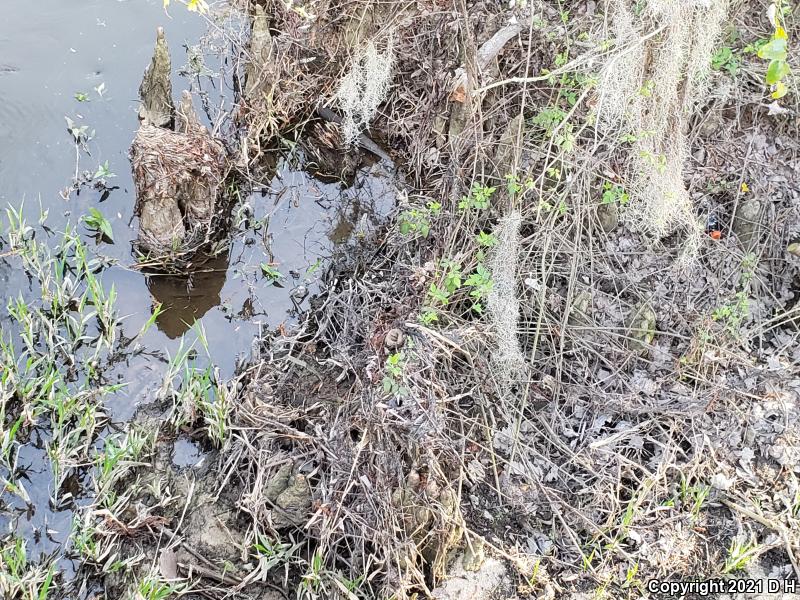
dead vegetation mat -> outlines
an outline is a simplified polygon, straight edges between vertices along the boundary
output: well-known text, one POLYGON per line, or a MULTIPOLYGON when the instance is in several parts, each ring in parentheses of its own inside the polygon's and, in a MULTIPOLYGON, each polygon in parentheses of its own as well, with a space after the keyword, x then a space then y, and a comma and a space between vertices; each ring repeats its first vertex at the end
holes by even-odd
MULTIPOLYGON (((297 327, 272 333, 242 377, 228 441, 218 457, 215 478, 239 511, 240 547, 247 549, 267 538, 298 545, 302 558, 274 581, 310 597, 455 597, 442 584, 455 559, 480 573, 483 554, 504 562, 503 583, 476 597, 641 597, 649 578, 701 579, 744 572, 755 577, 800 577, 800 494, 797 263, 784 249, 798 230, 796 104, 769 118, 758 79, 747 74, 764 65, 746 64, 735 88, 720 74, 688 124, 692 157, 682 177, 702 219, 712 213, 723 223, 721 239, 704 236, 692 266, 677 268, 684 242, 679 232, 658 240, 622 217, 608 224, 598 213, 604 191, 623 184, 631 148, 594 126, 592 79, 602 65, 595 49, 606 33, 602 7, 594 2, 573 3, 567 20, 559 3, 536 3, 510 9, 482 2, 316 3, 308 6, 321 26, 308 28, 296 8, 268 2, 274 85, 243 109, 263 140, 332 94, 352 49, 368 37, 394 36, 397 56, 393 85, 374 129, 383 131, 413 185, 400 193, 394 222, 332 262, 319 294, 297 327), (419 319, 430 307, 430 285, 444 286, 454 263, 465 276, 483 265, 508 266, 514 307, 511 332, 499 328, 497 316, 512 298, 495 297, 481 313, 466 288, 455 289, 433 322, 419 319), (745 181, 764 208, 745 243, 733 228, 745 181), (401 233, 400 224, 411 209, 423 210, 433 202, 442 208, 429 217, 428 235, 401 233), (474 182, 496 188, 489 210, 473 211, 458 208, 474 182), (502 50, 481 66, 479 48, 509 24, 517 29, 502 50), (556 107, 563 117, 552 124, 541 116, 543 107, 556 107), (500 239, 483 249, 475 238, 483 231, 500 239), (497 353, 506 341, 521 361, 497 353), (736 543, 745 548, 747 561, 736 563, 736 543), (511 191, 507 174, 524 187, 511 191)), ((740 5, 731 16, 743 32, 754 17, 740 5)))

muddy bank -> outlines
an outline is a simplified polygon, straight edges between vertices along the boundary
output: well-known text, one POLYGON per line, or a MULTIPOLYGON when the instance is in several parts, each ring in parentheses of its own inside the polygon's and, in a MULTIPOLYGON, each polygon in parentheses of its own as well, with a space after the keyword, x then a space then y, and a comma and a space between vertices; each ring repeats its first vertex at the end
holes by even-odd
MULTIPOLYGON (((171 355, 155 399, 124 434, 104 440, 88 475, 97 492, 73 538, 82 543, 82 576, 115 596, 151 593, 247 597, 360 598, 565 598, 645 596, 648 579, 726 578, 793 580, 797 577, 798 392, 797 261, 789 250, 799 231, 792 102, 763 111, 765 63, 745 46, 771 34, 771 21, 754 6, 699 3, 682 12, 665 3, 599 5, 588 1, 568 8, 549 2, 509 6, 427 4, 390 12, 378 5, 308 10, 268 2, 249 13, 241 52, 253 52, 235 112, 235 163, 245 179, 260 170, 272 144, 285 144, 315 164, 315 171, 346 183, 329 213, 328 240, 341 242, 331 260, 293 274, 267 256, 252 288, 277 287, 296 305, 291 320, 267 325, 231 378, 198 360, 203 342, 171 355), (355 150, 363 135, 382 141, 406 178, 403 186, 355 150), (608 74, 641 52, 653 59, 635 62, 621 89, 608 74), (388 201, 394 208, 388 221, 373 219, 367 207, 388 201), (724 43, 738 67, 722 67, 713 49, 724 43), (680 37, 701 25, 717 33, 704 41, 680 37), (320 105, 343 119, 317 119, 320 105), (696 96, 697 73, 708 79, 704 93, 696 96), (739 35, 727 38, 723 22, 734 23, 739 35), (621 111, 608 104, 610 96, 625 102, 621 111)), ((231 210, 244 223, 275 217, 249 195, 231 210)), ((275 229, 264 224, 244 234, 258 245, 275 229)), ((295 205, 292 191, 273 195, 274 202, 295 205)), ((309 191, 331 186, 302 174, 309 191)), ((166 278, 162 289, 178 294, 179 285, 166 278)))

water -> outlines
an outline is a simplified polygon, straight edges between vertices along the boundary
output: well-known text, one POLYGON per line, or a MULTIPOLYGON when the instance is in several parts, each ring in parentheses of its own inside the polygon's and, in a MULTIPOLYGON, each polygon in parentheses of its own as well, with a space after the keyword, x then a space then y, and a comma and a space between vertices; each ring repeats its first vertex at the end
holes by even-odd
MULTIPOLYGON (((101 274, 104 288, 117 287, 116 312, 124 317, 119 333, 132 338, 150 318, 154 307, 160 302, 164 310, 141 341, 146 351, 122 357, 108 375, 110 380, 130 384, 109 397, 105 407, 117 429, 156 397, 168 357, 174 355, 195 320, 200 323, 207 339, 210 357, 224 378, 232 375, 238 362, 247 357, 254 338, 265 330, 292 321, 303 307, 292 290, 301 285, 313 293, 322 265, 337 244, 355 243, 357 230, 376 223, 393 205, 395 195, 389 165, 376 164, 360 171, 352 188, 321 182, 279 158, 273 179, 245 199, 246 205, 233 209, 240 225, 227 254, 199 262, 194 272, 181 277, 142 272, 131 253, 131 241, 135 238, 134 191, 127 152, 137 126, 138 86, 153 49, 156 27, 163 26, 172 52, 173 74, 187 61, 184 46, 195 45, 206 31, 204 19, 176 4, 166 17, 160 0, 4 0, 0 37, 0 205, 23 206, 28 219, 34 226, 45 211, 50 232, 38 228, 36 239, 56 242, 58 234, 94 207, 112 223, 115 244, 100 243, 94 250, 115 263, 101 274), (63 198, 62 191, 70 185, 76 170, 76 151, 65 117, 94 133, 86 153, 78 153, 77 170, 95 172, 105 161, 116 176, 107 181, 114 189, 108 194, 86 187, 63 198), (273 264, 284 276, 275 284, 262 274, 261 263, 273 264)), ((75 507, 89 500, 80 477, 71 478, 59 495, 68 499, 59 506, 52 506, 53 479, 46 453, 47 431, 38 429, 19 451, 19 464, 25 467, 30 504, 0 498, 0 535, 11 527, 28 541, 30 554, 55 551, 67 541, 75 507)), ((14 257, 0 258, 0 303, 18 295, 35 300, 35 291, 14 257)), ((197 457, 183 440, 175 450, 177 461, 185 468, 197 457)), ((176 99, 193 81, 174 74, 173 87, 176 99)), ((1 310, 3 334, 15 334, 9 319, 1 310)))

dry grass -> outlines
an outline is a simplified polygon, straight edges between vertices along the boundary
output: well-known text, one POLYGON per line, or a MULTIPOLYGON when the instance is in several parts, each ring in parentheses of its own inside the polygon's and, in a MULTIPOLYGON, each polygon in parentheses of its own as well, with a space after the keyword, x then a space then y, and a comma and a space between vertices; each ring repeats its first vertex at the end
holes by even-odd
MULTIPOLYGON (((278 466, 268 455, 305 464, 313 475, 315 506, 304 528, 333 570, 366 575, 372 595, 402 597, 435 586, 444 571, 445 551, 465 539, 483 539, 527 578, 538 561, 537 575, 526 584, 564 598, 589 590, 617 597, 636 594, 647 577, 717 576, 725 564, 728 541, 738 532, 742 511, 724 512, 734 501, 723 483, 738 445, 724 434, 756 398, 721 382, 721 372, 758 370, 745 337, 726 338, 710 316, 717 300, 746 279, 734 248, 708 248, 686 189, 687 130, 708 73, 706 68, 725 9, 724 3, 699 4, 687 12, 672 3, 656 3, 644 19, 635 19, 628 4, 615 1, 611 19, 618 46, 603 55, 605 71, 591 49, 584 59, 570 55, 569 81, 538 76, 543 66, 552 66, 551 36, 574 36, 584 23, 564 24, 541 4, 515 15, 525 24, 510 51, 483 73, 472 70, 467 91, 504 79, 510 83, 454 103, 441 65, 459 66, 460 58, 441 49, 443 34, 472 52, 495 32, 462 5, 454 14, 412 19, 413 29, 397 26, 397 76, 384 111, 390 138, 403 155, 412 178, 444 205, 427 240, 392 234, 387 243, 333 280, 324 301, 278 353, 287 373, 270 368, 255 377, 250 398, 240 409, 240 453, 230 473, 241 473, 254 531, 269 527, 269 513, 257 491, 278 466), (489 260, 495 287, 488 299, 489 319, 475 317, 465 291, 456 292, 433 326, 419 323, 430 283, 444 284, 442 261, 457 262, 466 274, 481 260, 476 233, 493 228, 499 241, 489 260), (473 181, 504 185, 506 125, 523 114, 521 152, 511 174, 532 184, 479 217, 464 216, 456 206, 473 181), (676 278, 681 251, 688 251, 697 265, 727 257, 728 283, 680 297, 670 291, 676 278), (595 216, 605 180, 627 189, 632 203, 623 210, 624 223, 610 235, 598 228, 595 216), (406 331, 399 395, 381 384, 390 374, 382 336, 393 326, 406 331), (655 305, 656 327, 644 343, 628 321, 644 302, 655 305), (600 87, 579 90, 573 107, 564 102, 564 87, 600 71, 600 87), (547 104, 567 108, 548 131, 530 124, 547 104), (683 233, 681 244, 652 247, 675 229, 683 233), (301 378, 315 381, 309 390, 288 394, 301 378), (622 133, 645 133, 632 143, 620 140, 622 133), (700 527, 714 533, 706 539, 695 533, 700 527), (589 118, 594 103, 600 121, 589 118)), ((786 511, 770 516, 768 528, 787 536, 786 511)), ((759 476, 751 492, 763 495, 770 479, 759 476)), ((793 541, 774 545, 793 559, 793 541)), ((789 502, 795 482, 778 492, 789 502)), ((510 15, 493 15, 496 27, 510 15)), ((780 376, 769 385, 786 386, 780 376)), ((426 196, 411 201, 425 207, 426 196)))
MULTIPOLYGON (((231 417, 230 437, 221 449, 218 489, 245 514, 243 549, 264 538, 296 541, 301 549, 284 572, 307 597, 347 597, 340 586, 357 581, 356 596, 398 599, 429 595, 446 575, 451 552, 479 540, 510 565, 508 579, 519 595, 638 597, 647 578, 716 577, 724 571, 731 540, 750 536, 784 576, 798 569, 797 382, 786 370, 765 366, 757 346, 769 345, 770 360, 787 363, 798 336, 785 328, 795 314, 777 299, 796 272, 775 257, 785 234, 761 234, 755 266, 731 236, 715 246, 701 231, 687 187, 689 139, 709 53, 726 8, 722 2, 698 3, 685 12, 675 3, 659 2, 640 20, 624 0, 613 1, 607 23, 598 14, 564 20, 548 2, 508 11, 426 1, 424 10, 404 5, 385 19, 380 6, 359 1, 340 9, 322 1, 302 7, 316 22, 280 3, 271 4, 277 75, 267 93, 242 104, 240 116, 263 147, 285 126, 310 116, 315 102, 332 101, 357 41, 395 34, 395 78, 377 117, 415 189, 392 225, 332 265, 325 288, 295 330, 277 332, 247 372, 231 417), (494 280, 485 316, 476 310, 468 286, 455 287, 446 304, 430 300, 431 283, 442 289, 455 263, 465 277, 486 262, 494 280), (299 512, 290 516, 270 489, 289 472, 311 490, 299 512), (631 195, 620 223, 604 231, 597 217, 607 183, 631 195), (478 48, 513 18, 522 25, 500 57, 478 68, 478 48), (399 233, 402 210, 421 209, 437 201, 427 237, 399 233), (487 209, 464 211, 458 205, 475 182, 498 188, 487 209), (760 314, 737 314, 736 293, 749 297, 760 314), (652 306, 656 323, 649 332, 639 325, 644 306, 652 306), (695 262, 692 274, 675 268, 687 247, 695 262), (497 244, 488 252, 477 240, 480 233, 494 232, 497 244), (386 347, 388 332, 403 331, 400 347, 386 347), (452 91, 466 72, 463 98, 452 91), (618 42, 609 50, 600 43, 611 36, 618 42), (506 190, 508 174, 520 189, 506 190), (438 321, 421 317, 434 308, 438 321)), ((238 589, 257 578, 254 571, 237 581, 238 589)))

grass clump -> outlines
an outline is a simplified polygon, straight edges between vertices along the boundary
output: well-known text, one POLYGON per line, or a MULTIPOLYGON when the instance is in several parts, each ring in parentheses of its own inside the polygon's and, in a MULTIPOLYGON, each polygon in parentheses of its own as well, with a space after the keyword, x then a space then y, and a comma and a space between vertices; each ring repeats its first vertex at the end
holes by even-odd
POLYGON ((0 542, 0 593, 6 598, 25 600, 47 600, 56 587, 54 581, 55 569, 52 565, 40 564, 34 564, 28 561, 25 541, 15 536, 11 536, 0 542))

